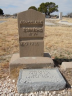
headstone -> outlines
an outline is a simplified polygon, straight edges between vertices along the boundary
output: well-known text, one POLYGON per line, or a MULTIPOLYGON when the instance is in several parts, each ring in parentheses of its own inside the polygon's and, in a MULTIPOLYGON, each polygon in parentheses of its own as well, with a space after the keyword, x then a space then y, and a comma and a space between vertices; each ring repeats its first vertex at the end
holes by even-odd
POLYGON ((30 68, 28 69, 33 68, 45 68, 43 67, 47 68, 45 67, 53 68, 54 66, 53 60, 46 54, 48 53, 44 53, 44 32, 45 28, 44 30, 45 26, 45 14, 42 14, 41 12, 30 9, 29 10, 19 13, 18 14, 18 24, 19 40, 19 46, 20 52, 17 54, 13 54, 13 56, 12 57, 9 65, 10 69, 10 76, 16 78, 18 77, 19 71, 21 69, 30 68))
POLYGON ((19 93, 26 93, 30 92, 43 91, 48 91, 55 90, 64 89, 66 85, 66 83, 62 76, 57 68, 53 69, 28 69, 20 70, 19 76, 17 84, 17 89, 19 93))
POLYGON ((22 12, 18 14, 18 23, 19 37, 19 41, 20 53, 20 57, 30 57, 35 56, 33 57, 37 56, 35 57, 42 56, 43 56, 44 50, 44 40, 43 42, 44 34, 45 20, 45 15, 37 11, 30 9, 28 11, 22 12))
POLYGON ((62 20, 62 12, 60 12, 59 15, 59 19, 62 20))

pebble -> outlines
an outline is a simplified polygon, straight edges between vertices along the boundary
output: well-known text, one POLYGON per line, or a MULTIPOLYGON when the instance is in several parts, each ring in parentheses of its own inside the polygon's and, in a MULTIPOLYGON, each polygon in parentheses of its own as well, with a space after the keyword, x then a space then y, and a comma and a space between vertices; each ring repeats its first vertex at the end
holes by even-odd
POLYGON ((49 93, 49 96, 51 96, 51 93, 49 93))
POLYGON ((15 83, 15 80, 11 81, 14 83, 15 83))
POLYGON ((58 96, 61 96, 59 93, 58 96))
POLYGON ((15 96, 19 96, 19 93, 15 93, 15 96))
POLYGON ((72 86, 71 86, 70 90, 69 88, 58 92, 56 91, 51 91, 53 92, 47 91, 43 91, 37 92, 31 93, 33 92, 26 94, 28 93, 24 94, 19 94, 17 91, 17 84, 15 84, 15 80, 11 80, 8 76, 5 81, 4 79, 2 80, 0 80, 0 96, 71 96, 72 92, 71 94, 72 90, 71 92, 72 88, 71 90, 72 86))
POLYGON ((48 94, 47 90, 46 92, 45 90, 45 96, 49 95, 48 94))
POLYGON ((56 91, 55 91, 51 94, 55 95, 56 93, 56 91))
POLYGON ((31 93, 27 96, 35 96, 33 95, 35 94, 31 93))

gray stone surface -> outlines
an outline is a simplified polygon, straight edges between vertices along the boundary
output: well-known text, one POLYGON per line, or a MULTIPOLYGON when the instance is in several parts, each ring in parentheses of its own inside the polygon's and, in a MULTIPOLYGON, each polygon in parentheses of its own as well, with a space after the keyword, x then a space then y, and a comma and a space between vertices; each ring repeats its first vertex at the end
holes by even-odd
POLYGON ((43 91, 57 90, 64 89, 66 85, 66 83, 62 76, 57 68, 53 68, 55 69, 28 69, 20 70, 19 77, 17 83, 17 89, 19 93, 26 93, 30 92, 43 91))
POLYGON ((62 20, 62 12, 60 12, 59 15, 59 19, 62 20))

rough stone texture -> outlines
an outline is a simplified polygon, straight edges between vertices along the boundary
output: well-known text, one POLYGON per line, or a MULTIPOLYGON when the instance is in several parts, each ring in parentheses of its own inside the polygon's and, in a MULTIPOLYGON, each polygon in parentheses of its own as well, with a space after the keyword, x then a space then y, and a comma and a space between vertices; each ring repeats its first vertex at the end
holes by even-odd
POLYGON ((22 12, 18 14, 18 25, 19 37, 19 41, 20 45, 19 43, 20 47, 19 45, 20 51, 20 57, 32 57, 32 56, 34 57, 37 56, 35 57, 39 56, 43 57, 44 49, 44 44, 43 40, 44 38, 44 34, 45 20, 45 15, 40 12, 36 11, 32 9, 29 9, 29 10, 22 12))
POLYGON ((19 29, 19 36, 20 38, 25 38, 28 39, 28 38, 34 38, 35 39, 35 38, 39 38, 41 37, 44 38, 44 27, 45 27, 45 15, 38 11, 36 11, 32 9, 29 9, 30 10, 24 11, 24 12, 21 12, 18 14, 18 29, 19 29), (39 31, 39 28, 42 28, 43 30, 42 31, 41 30, 39 31), (34 28, 38 28, 35 30, 34 28), (31 29, 33 29, 32 31, 31 29), (26 29, 23 29, 26 28, 26 29), (32 28, 30 29, 30 28, 32 28), (27 29, 28 28, 28 29, 27 29), (30 30, 31 30, 31 31, 30 30), (36 34, 35 34, 36 33, 36 34))
POLYGON ((10 76, 12 77, 13 75, 14 78, 18 77, 19 71, 19 70, 24 68, 25 70, 25 68, 29 69, 32 68, 30 69, 35 68, 48 68, 46 67, 51 68, 55 67, 54 66, 54 63, 49 54, 48 53, 44 53, 44 57, 21 57, 20 58, 19 53, 15 54, 13 54, 13 55, 10 62, 9 66, 10 68, 9 67, 10 71, 10 76))
POLYGON ((58 69, 23 69, 25 70, 20 70, 19 77, 17 83, 17 89, 19 93, 25 93, 39 91, 57 90, 64 89, 66 85, 66 83, 59 71, 58 69))
POLYGON ((25 41, 20 41, 20 57, 29 57, 36 56, 37 57, 42 56, 43 58, 44 48, 43 50, 44 46, 44 41, 42 40, 27 40, 25 41))
POLYGON ((61 67, 59 67, 63 70, 70 69, 72 68, 72 62, 62 62, 61 67))

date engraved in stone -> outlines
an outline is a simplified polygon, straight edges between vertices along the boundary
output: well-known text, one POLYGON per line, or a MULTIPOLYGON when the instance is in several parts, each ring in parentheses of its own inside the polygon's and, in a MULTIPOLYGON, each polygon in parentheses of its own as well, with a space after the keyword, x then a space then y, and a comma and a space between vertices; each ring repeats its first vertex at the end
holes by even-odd
POLYGON ((20 44, 22 46, 29 46, 27 45, 32 46, 39 46, 39 43, 37 42, 25 42, 21 41, 20 44))
POLYGON ((23 28, 23 32, 43 32, 43 28, 23 28))

